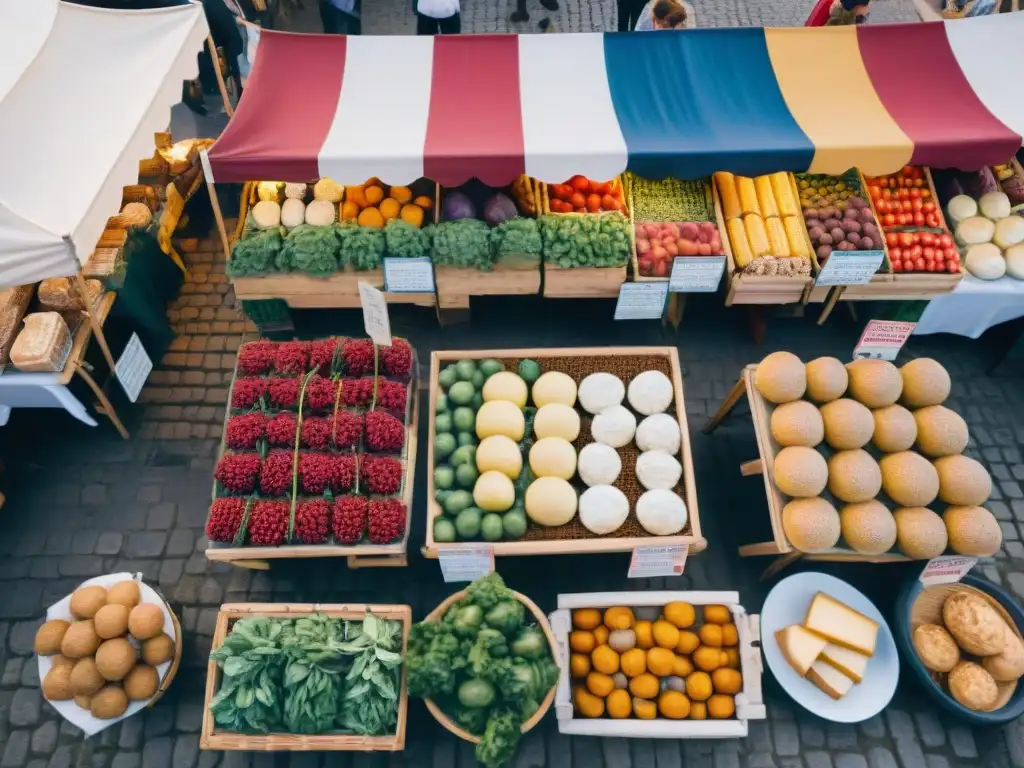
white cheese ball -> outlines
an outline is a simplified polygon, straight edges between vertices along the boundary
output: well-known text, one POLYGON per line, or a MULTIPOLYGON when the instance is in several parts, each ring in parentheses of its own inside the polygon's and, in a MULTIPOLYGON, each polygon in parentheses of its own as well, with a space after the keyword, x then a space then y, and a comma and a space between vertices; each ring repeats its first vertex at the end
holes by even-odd
POLYGON ((633 413, 623 406, 615 405, 606 409, 594 417, 591 427, 591 432, 595 441, 617 448, 625 446, 632 440, 636 430, 636 418, 633 413))
POLYGON ((684 501, 672 491, 661 489, 646 491, 637 501, 636 509, 638 520, 645 530, 654 535, 673 535, 681 532, 687 521, 687 510, 684 501))
POLYGON ((672 456, 666 452, 654 450, 643 453, 639 456, 636 462, 636 473, 639 481, 646 489, 673 489, 678 482, 682 472, 681 464, 672 456))
POLYGON ((583 379, 579 386, 577 395, 579 404, 588 412, 595 415, 610 407, 621 404, 625 396, 625 386, 621 380, 612 374, 603 372, 589 375, 583 379))
POLYGON ((664 413, 658 413, 647 417, 640 422, 635 435, 637 446, 642 451, 658 450, 673 455, 679 453, 681 441, 681 430, 679 422, 673 417, 664 413))
POLYGON ((611 485, 616 481, 621 471, 621 459, 615 449, 602 443, 592 443, 587 445, 579 452, 577 460, 577 472, 585 484, 589 486, 611 485))
POLYGON ((627 498, 621 490, 610 485, 598 485, 588 489, 579 498, 579 512, 580 520, 587 529, 596 534, 600 535, 612 533, 623 524, 629 514, 629 503, 627 498))
POLYGON ((644 415, 649 415, 665 412, 673 400, 673 386, 668 377, 657 371, 646 371, 633 378, 628 387, 627 396, 629 404, 638 412, 644 415))

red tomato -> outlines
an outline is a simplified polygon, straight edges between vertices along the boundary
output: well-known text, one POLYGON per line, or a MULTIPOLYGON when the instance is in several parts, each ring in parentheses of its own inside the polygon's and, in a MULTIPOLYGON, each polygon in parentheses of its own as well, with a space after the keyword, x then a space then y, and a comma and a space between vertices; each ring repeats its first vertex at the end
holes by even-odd
POLYGON ((910 256, 916 261, 923 257, 923 250, 921 246, 915 244, 910 250, 910 256))
POLYGON ((659 277, 665 277, 668 275, 669 263, 667 260, 662 260, 657 262, 654 266, 654 276, 659 277))
POLYGON ((906 165, 901 169, 900 174, 907 177, 913 178, 916 169, 911 165, 906 165))
POLYGON ((899 243, 899 236, 895 233, 886 233, 885 237, 886 243, 889 247, 896 247, 899 243))
POLYGON ((914 260, 914 268, 918 271, 926 271, 926 264, 923 258, 918 258, 914 260))
POLYGON ((936 250, 931 247, 924 247, 922 253, 923 256, 928 260, 932 260, 936 258, 936 250))
POLYGON ((587 213, 587 211, 586 207, 576 207, 573 212, 580 213, 587 213))
POLYGON ((883 225, 888 227, 895 226, 895 217, 891 214, 886 214, 883 218, 883 225))
POLYGON ((567 205, 561 200, 557 198, 550 200, 549 206, 552 211, 557 213, 564 212, 563 206, 567 205))
POLYGON ((601 195, 609 194, 611 190, 609 184, 606 182, 602 182, 600 183, 592 183, 591 188, 594 193, 601 195))
POLYGON ((941 247, 946 248, 953 248, 953 242, 952 237, 948 234, 944 233, 938 236, 938 242, 941 247))
POLYGON ((932 246, 936 245, 936 241, 937 237, 931 233, 925 232, 920 234, 920 241, 923 246, 932 246))
POLYGON ((586 203, 587 209, 591 212, 597 212, 601 210, 601 197, 597 194, 590 194, 587 198, 586 203))
POLYGON ((950 261, 946 263, 946 268, 947 272, 952 273, 959 273, 960 271, 959 262, 950 261))
POLYGON ((902 261, 893 259, 890 263, 891 263, 892 271, 895 272, 902 272, 902 261))
POLYGON ((586 198, 582 192, 575 192, 571 197, 569 201, 572 207, 577 209, 586 207, 587 202, 586 198))
POLYGON ((920 210, 925 213, 932 213, 936 211, 936 206, 934 202, 928 201, 922 201, 920 210))
POLYGON ((604 210, 608 211, 612 211, 617 209, 617 201, 609 194, 604 194, 601 198, 601 206, 604 210))
POLYGON ((912 246, 915 242, 915 238, 913 233, 906 232, 902 232, 898 234, 900 244, 905 248, 912 246))
POLYGON ((936 214, 930 214, 925 217, 925 221, 928 227, 937 228, 940 226, 940 220, 936 214))
POLYGON ((890 259, 895 260, 901 260, 903 256, 901 248, 897 247, 892 247, 889 252, 890 254, 890 259))
POLYGON ((638 260, 638 266, 641 276, 647 276, 651 275, 652 269, 652 262, 647 259, 642 258, 638 260))
POLYGON ((892 199, 893 196, 891 190, 887 189, 883 189, 885 190, 882 190, 882 197, 887 200, 892 199))
POLYGON ((575 175, 568 182, 576 191, 587 191, 590 187, 590 181, 585 177, 581 175, 575 175))
POLYGON ((915 188, 910 191, 910 195, 912 199, 918 199, 921 197, 920 190, 915 188))
POLYGON ((912 210, 917 211, 921 211, 924 205, 923 201, 919 199, 914 199, 910 201, 911 203, 912 210))
MULTIPOLYGON (((914 180, 914 185, 917 187, 924 187, 925 182, 922 178, 918 178, 914 180)), ((930 191, 928 194, 930 195, 930 191)), ((922 192, 923 194, 923 189, 922 192)))
POLYGON ((941 265, 937 266, 934 261, 929 261, 931 262, 926 262, 926 270, 930 272, 934 272, 941 268, 941 265))
POLYGON ((913 214, 912 221, 915 226, 925 226, 925 217, 922 213, 918 212, 918 213, 913 214))

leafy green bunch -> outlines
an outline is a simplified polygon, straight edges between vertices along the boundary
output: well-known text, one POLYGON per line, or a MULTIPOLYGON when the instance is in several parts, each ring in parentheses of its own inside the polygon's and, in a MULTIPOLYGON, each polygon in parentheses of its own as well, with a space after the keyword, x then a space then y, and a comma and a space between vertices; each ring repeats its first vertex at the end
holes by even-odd
POLYGON ((339 230, 342 234, 340 259, 342 266, 351 265, 356 271, 365 271, 375 269, 380 266, 386 247, 385 234, 380 230, 372 227, 350 226, 339 230))
POLYGON ((232 276, 241 276, 262 275, 275 271, 277 256, 283 246, 286 232, 283 227, 275 227, 267 230, 247 229, 245 234, 234 244, 228 264, 228 273, 232 276))
POLYGON ((495 261, 517 267, 538 265, 544 245, 536 219, 515 218, 504 222, 491 229, 489 234, 495 261))
POLYGON ((387 254, 392 257, 405 258, 418 258, 428 255, 430 244, 430 239, 426 232, 419 228, 399 219, 393 219, 386 224, 384 231, 387 254))
POLYGON ((585 267, 615 267, 624 265, 629 258, 631 247, 629 232, 630 225, 625 216, 617 212, 598 214, 568 214, 543 216, 538 220, 544 244, 544 256, 546 263, 562 268, 585 267))
POLYGON ((279 271, 297 271, 316 276, 326 277, 339 270, 339 243, 333 227, 314 226, 307 224, 300 224, 289 231, 277 260, 279 271))
POLYGON ((431 239, 431 253, 434 264, 464 268, 474 268, 486 271, 493 270, 493 257, 491 249, 490 228, 483 221, 467 218, 432 225, 426 229, 431 239))

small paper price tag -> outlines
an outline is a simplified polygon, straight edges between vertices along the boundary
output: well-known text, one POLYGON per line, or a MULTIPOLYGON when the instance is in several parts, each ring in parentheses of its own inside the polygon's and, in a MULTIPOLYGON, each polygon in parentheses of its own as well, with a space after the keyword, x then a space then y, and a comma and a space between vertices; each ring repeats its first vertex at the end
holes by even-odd
POLYGON ((390 347, 392 343, 387 303, 383 293, 375 287, 364 281, 358 281, 359 295, 363 311, 364 327, 367 334, 376 345, 390 347))
POLYGON ((153 363, 136 333, 133 333, 123 352, 115 364, 115 373, 124 391, 132 402, 136 402, 143 386, 153 368, 153 363))
POLYGON ((659 319, 663 316, 668 293, 669 284, 665 282, 646 282, 644 283, 622 283, 618 297, 614 316, 614 320, 638 320, 659 319))
POLYGON ((386 291, 392 293, 435 293, 435 284, 433 266, 429 257, 407 258, 384 257, 383 262, 383 272, 386 291))
POLYGON ((859 251, 844 251, 834 250, 829 256, 814 283, 819 286, 854 285, 869 283, 879 268, 884 258, 884 254, 882 250, 859 251))
POLYGON ((724 270, 725 256, 708 256, 704 257, 674 257, 669 283, 669 291, 675 293, 704 292, 713 292, 717 291, 724 270))
POLYGON ((634 548, 628 572, 628 578, 649 578, 665 576, 678 576, 683 574, 688 549, 687 545, 667 545, 663 546, 643 546, 634 548))
POLYGON ((916 323, 895 321, 873 320, 869 321, 854 350, 853 359, 865 358, 878 359, 890 361, 894 360, 916 326, 916 323))
POLYGON ((926 587, 935 585, 960 582, 977 562, 977 558, 961 556, 941 556, 929 560, 919 577, 919 581, 926 587))
POLYGON ((482 546, 469 548, 451 549, 441 549, 438 554, 444 582, 468 582, 494 571, 494 556, 492 547, 482 546))

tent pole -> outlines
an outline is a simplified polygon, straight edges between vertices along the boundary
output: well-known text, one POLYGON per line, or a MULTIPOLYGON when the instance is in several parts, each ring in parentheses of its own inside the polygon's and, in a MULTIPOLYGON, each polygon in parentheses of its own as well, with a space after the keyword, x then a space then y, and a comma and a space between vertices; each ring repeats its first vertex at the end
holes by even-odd
POLYGON ((115 363, 103 331, 102 326, 96 314, 95 308, 88 295, 86 282, 80 270, 75 276, 75 280, 78 291, 86 307, 94 334, 99 344, 112 374, 115 370, 115 363))
POLYGON ((207 35, 207 44, 222 100, 224 105, 225 111, 229 118, 233 116, 233 112, 222 71, 221 72, 220 62, 212 36, 207 35))
POLYGON ((230 256, 230 244, 222 212, 216 192, 215 185, 211 180, 208 173, 203 173, 207 184, 210 201, 220 236, 224 252, 225 264, 230 256))

